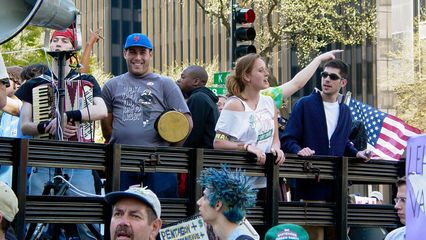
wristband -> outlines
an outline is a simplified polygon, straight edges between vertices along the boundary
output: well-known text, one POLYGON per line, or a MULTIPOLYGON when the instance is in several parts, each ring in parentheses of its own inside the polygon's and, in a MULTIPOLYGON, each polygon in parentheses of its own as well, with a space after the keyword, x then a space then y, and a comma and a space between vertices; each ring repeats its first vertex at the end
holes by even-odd
POLYGON ((44 134, 47 126, 49 125, 50 121, 42 121, 40 122, 39 122, 37 126, 37 130, 39 134, 44 134))
POLYGON ((65 113, 67 117, 67 122, 76 121, 80 122, 82 119, 82 115, 80 110, 75 110, 71 111, 66 111, 65 113))
POLYGON ((249 148, 250 144, 244 144, 244 150, 247 151, 248 151, 248 146, 249 148))

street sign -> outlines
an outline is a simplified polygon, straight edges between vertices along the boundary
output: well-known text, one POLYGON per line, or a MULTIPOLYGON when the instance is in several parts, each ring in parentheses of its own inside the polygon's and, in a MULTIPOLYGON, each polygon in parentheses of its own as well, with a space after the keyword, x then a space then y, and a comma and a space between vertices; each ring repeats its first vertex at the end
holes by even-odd
POLYGON ((225 95, 227 91, 226 92, 226 87, 209 87, 210 90, 217 96, 221 95, 225 95))
POLYGON ((214 79, 213 83, 216 84, 225 85, 226 79, 226 78, 229 74, 229 72, 221 72, 217 73, 214 73, 214 79))

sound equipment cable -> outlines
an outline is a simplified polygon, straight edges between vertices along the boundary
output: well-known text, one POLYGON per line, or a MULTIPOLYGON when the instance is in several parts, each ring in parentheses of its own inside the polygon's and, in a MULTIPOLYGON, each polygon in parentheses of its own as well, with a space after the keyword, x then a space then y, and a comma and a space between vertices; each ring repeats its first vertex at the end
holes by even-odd
POLYGON ((62 179, 70 188, 68 189, 75 193, 81 196, 85 197, 89 196, 94 197, 101 197, 104 195, 98 195, 86 192, 79 189, 72 184, 62 176, 61 175, 57 175, 53 177, 53 179, 58 178, 62 179))
MULTIPOLYGON (((95 140, 95 133, 93 127, 93 125, 91 123, 92 122, 89 105, 87 94, 85 90, 83 85, 83 96, 87 110, 88 114, 88 121, 90 124, 88 125, 90 126, 91 140, 93 143, 95 140)), ((72 56, 74 56, 77 63, 76 62, 76 67, 79 68, 80 65, 79 62, 78 58, 74 55, 72 56)), ((81 72, 78 70, 78 78, 81 79, 81 72)), ((94 105, 94 100, 93 103, 94 105)))

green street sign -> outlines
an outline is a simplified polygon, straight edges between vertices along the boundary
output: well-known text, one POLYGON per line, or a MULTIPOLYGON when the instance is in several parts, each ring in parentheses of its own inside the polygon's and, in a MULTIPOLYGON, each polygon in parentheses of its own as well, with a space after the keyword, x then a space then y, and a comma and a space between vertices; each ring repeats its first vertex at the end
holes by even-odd
POLYGON ((226 92, 226 87, 209 87, 209 88, 216 96, 221 95, 225 95, 227 91, 226 92))
POLYGON ((214 82, 212 83, 216 84, 225 85, 226 79, 227 75, 228 77, 229 72, 220 72, 218 73, 214 73, 214 82))

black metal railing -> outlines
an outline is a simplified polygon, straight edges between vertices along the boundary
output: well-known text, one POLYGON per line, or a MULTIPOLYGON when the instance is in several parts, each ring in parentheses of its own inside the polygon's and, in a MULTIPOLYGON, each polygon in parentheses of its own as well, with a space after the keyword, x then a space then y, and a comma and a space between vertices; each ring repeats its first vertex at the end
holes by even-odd
POLYGON ((280 168, 273 163, 272 155, 268 157, 266 166, 257 166, 255 157, 244 152, 166 147, 151 148, 112 144, 100 144, 4 138, 0 138, 0 165, 13 165, 13 188, 18 197, 20 210, 14 222, 19 239, 24 239, 24 224, 42 222, 53 223, 105 223, 105 233, 109 232, 110 207, 105 204, 102 197, 33 196, 26 195, 27 177, 27 166, 38 167, 92 169, 101 172, 106 178, 105 191, 109 192, 119 190, 121 171, 130 171, 187 173, 190 180, 189 198, 167 199, 160 199, 162 204, 162 218, 165 223, 171 223, 196 213, 196 202, 201 195, 201 189, 194 180, 199 176, 201 169, 208 167, 218 167, 224 162, 232 168, 241 168, 246 170, 248 176, 266 176, 268 185, 264 199, 259 200, 254 208, 248 210, 248 219, 261 234, 276 224, 287 223, 309 225, 334 226, 338 239, 345 239, 347 226, 374 226, 394 228, 398 225, 398 218, 391 205, 366 205, 348 204, 347 194, 348 182, 370 184, 375 183, 392 184, 398 176, 403 176, 404 162, 395 162, 376 160, 365 163, 357 159, 333 157, 317 157, 303 158, 293 155, 287 155, 285 164, 280 168), (279 201, 279 181, 281 177, 290 178, 327 180, 335 184, 337 192, 335 202, 331 203, 287 202, 279 201))

